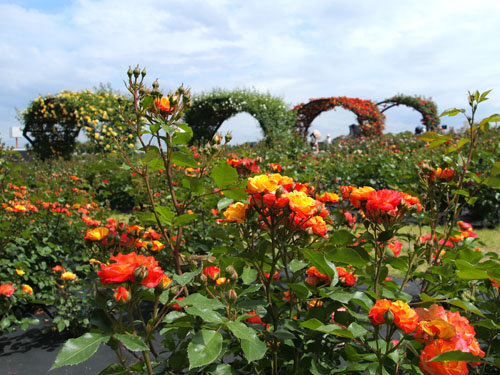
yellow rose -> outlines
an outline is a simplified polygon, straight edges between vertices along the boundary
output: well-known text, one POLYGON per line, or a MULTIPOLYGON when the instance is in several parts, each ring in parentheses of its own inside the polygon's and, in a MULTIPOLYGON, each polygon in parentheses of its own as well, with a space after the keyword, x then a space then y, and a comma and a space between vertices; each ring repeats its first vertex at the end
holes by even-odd
POLYGON ((278 183, 275 179, 270 177, 266 175, 259 175, 254 177, 249 178, 247 184, 247 192, 252 194, 257 193, 270 193, 276 191, 279 187, 278 183))

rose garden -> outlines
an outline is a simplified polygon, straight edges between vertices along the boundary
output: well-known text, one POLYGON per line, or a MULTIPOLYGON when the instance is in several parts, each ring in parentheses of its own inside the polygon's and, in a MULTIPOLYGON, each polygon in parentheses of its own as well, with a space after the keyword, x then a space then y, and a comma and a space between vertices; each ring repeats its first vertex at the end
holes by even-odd
POLYGON ((482 239, 482 234, 498 232, 500 193, 499 131, 497 114, 477 119, 478 106, 496 92, 471 92, 464 96, 464 109, 449 109, 439 114, 436 104, 429 99, 399 94, 378 104, 366 99, 341 97, 317 98, 289 109, 281 99, 251 91, 215 91, 194 97, 184 86, 170 93, 155 81, 151 87, 145 84, 146 71, 138 68, 128 70, 125 96, 106 88, 76 93, 67 91, 34 99, 20 116, 34 158, 28 162, 4 147, 0 148, 0 190, 2 197, 0 228, 0 329, 3 336, 39 324, 38 315, 48 316, 54 330, 71 338, 61 348, 51 369, 80 364, 93 356, 102 345, 115 352, 114 361, 100 364, 100 374, 447 374, 500 374, 500 246, 495 237, 482 239), (360 136, 339 138, 316 154, 305 141, 318 114, 339 106, 355 113, 360 136), (228 146, 231 136, 216 133, 225 120, 242 111, 256 118, 265 136, 256 146, 228 146), (385 112, 400 104, 420 112, 425 133, 384 134, 385 112), (443 116, 463 116, 468 125, 464 132, 442 134, 438 127, 443 116), (83 144, 76 139, 84 131, 88 140, 83 144))

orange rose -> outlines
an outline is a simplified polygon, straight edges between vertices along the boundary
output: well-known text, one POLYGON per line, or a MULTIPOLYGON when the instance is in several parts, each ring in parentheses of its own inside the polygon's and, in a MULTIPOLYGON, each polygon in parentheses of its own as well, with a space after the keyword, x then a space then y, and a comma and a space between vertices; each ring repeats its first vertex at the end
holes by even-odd
POLYGON ((90 241, 99 241, 107 237, 109 233, 109 229, 105 227, 100 227, 96 228, 87 230, 85 234, 84 239, 90 241))
POLYGON ((66 272, 65 267, 64 269, 61 265, 57 265, 52 268, 53 272, 62 272, 62 273, 66 272))
POLYGON ((398 301, 393 302, 389 309, 394 315, 394 321, 395 325, 406 333, 410 333, 414 331, 418 323, 419 318, 417 314, 414 309, 410 308, 408 304, 402 301, 398 300, 398 301))
POLYGON ((441 339, 436 339, 421 351, 419 366, 424 375, 468 375, 467 362, 463 361, 430 362, 429 360, 440 354, 451 351, 457 350, 454 344, 449 341, 441 339))
POLYGON ((306 272, 308 276, 305 280, 308 284, 315 286, 319 284, 328 284, 331 282, 330 277, 321 273, 317 270, 315 266, 311 266, 306 272))
POLYGON ((451 324, 444 320, 440 319, 436 319, 432 320, 423 320, 419 322, 416 332, 414 337, 416 341, 421 342, 429 343, 437 338, 447 340, 452 338, 456 336, 455 328, 451 324))
POLYGON ((244 204, 240 202, 235 203, 229 205, 229 206, 223 214, 225 218, 225 221, 231 222, 235 222, 239 224, 243 223, 246 217, 246 210, 247 210, 249 206, 248 204, 244 204))
POLYGON ((155 102, 155 106, 161 110, 159 111, 168 112, 169 112, 173 110, 174 109, 170 104, 170 99, 167 97, 163 97, 160 99, 156 99, 155 102))
POLYGON ((219 267, 215 266, 210 266, 203 268, 202 273, 202 274, 214 280, 218 279, 220 272, 220 271, 219 267))
POLYGON ((384 314, 388 311, 392 304, 393 303, 389 300, 385 299, 381 299, 376 301, 375 305, 370 309, 369 314, 369 318, 372 323, 377 325, 380 324, 385 323, 384 314))
POLYGON ((324 203, 325 202, 336 203, 339 201, 339 197, 338 194, 330 192, 326 192, 321 195, 322 196, 317 197, 318 200, 324 203))
POLYGON ((26 284, 23 284, 22 287, 23 292, 26 294, 33 295, 33 289, 31 288, 32 287, 26 284))
POLYGON ((356 188, 355 188, 350 192, 349 199, 352 205, 356 208, 360 208, 361 204, 361 201, 363 201, 367 200, 371 192, 375 191, 375 189, 371 187, 367 186, 356 188))
POLYGON ((7 283, 9 284, 0 284, 0 295, 5 295, 3 296, 9 297, 14 293, 15 289, 12 285, 12 283, 7 283))
POLYGON ((137 254, 135 252, 124 255, 120 253, 116 256, 111 256, 110 259, 116 262, 108 265, 101 263, 101 270, 97 273, 100 278, 100 282, 104 285, 135 280, 134 272, 140 267, 147 269, 147 275, 141 282, 142 285, 149 288, 153 288, 161 282, 164 274, 163 270, 158 266, 158 262, 153 257, 149 257, 137 254))
POLYGON ((455 174, 453 170, 448 168, 440 169, 442 168, 436 168, 438 169, 433 169, 433 171, 431 175, 431 180, 434 181, 440 180, 449 181, 453 178, 455 174))

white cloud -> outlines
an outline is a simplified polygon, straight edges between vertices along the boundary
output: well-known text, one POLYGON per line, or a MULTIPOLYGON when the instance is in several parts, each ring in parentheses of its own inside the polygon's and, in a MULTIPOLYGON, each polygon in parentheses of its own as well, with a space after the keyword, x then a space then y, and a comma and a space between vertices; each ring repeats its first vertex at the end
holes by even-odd
MULTIPOLYGON (((8 126, 16 124, 14 106, 23 109, 36 95, 57 92, 63 89, 77 90, 95 87, 101 82, 110 82, 114 88, 124 90, 122 81, 129 65, 140 64, 147 67, 151 80, 158 77, 162 87, 169 90, 183 83, 195 92, 208 91, 213 88, 253 87, 282 97, 292 105, 317 97, 347 95, 378 101, 396 93, 415 94, 432 97, 442 109, 454 106, 465 106, 467 89, 500 89, 500 74, 497 69, 500 2, 494 0, 477 2, 424 0, 417 2, 382 0, 375 3, 362 0, 344 1, 313 0, 308 2, 259 0, 250 2, 212 1, 180 1, 175 3, 147 0, 140 2, 133 0, 81 0, 64 3, 64 7, 44 9, 40 2, 0 2, 0 65, 2 69, 0 128, 4 141, 8 136, 8 126)), ((500 94, 494 90, 484 107, 487 112, 498 112, 500 94)), ((399 114, 394 123, 402 123, 404 116, 399 114)))

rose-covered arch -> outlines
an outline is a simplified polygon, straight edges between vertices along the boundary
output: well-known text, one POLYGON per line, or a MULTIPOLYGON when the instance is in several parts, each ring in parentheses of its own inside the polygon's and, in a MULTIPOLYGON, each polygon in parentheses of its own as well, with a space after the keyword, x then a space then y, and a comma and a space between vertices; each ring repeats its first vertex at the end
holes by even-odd
POLYGON ((412 108, 422 115, 421 123, 425 126, 427 132, 436 129, 440 123, 440 119, 438 115, 436 103, 429 99, 423 98, 416 96, 410 96, 399 94, 391 98, 386 99, 383 101, 376 104, 380 107, 382 113, 393 107, 401 105, 405 105, 412 108))
POLYGON ((307 136, 309 127, 315 118, 324 111, 327 111, 339 106, 354 113, 357 117, 358 124, 360 128, 362 135, 367 136, 380 135, 384 129, 385 117, 380 111, 375 103, 370 100, 366 100, 357 98, 349 98, 350 97, 336 97, 312 99, 307 103, 300 104, 294 107, 297 114, 297 118, 296 129, 300 135, 307 136))
POLYGON ((194 97, 192 101, 192 105, 186 112, 184 116, 184 121, 192 128, 194 135, 192 140, 207 139, 211 139, 216 133, 224 121, 239 113, 246 112, 255 118, 258 122, 267 140, 277 136, 282 132, 288 132, 295 122, 295 117, 293 113, 289 111, 281 98, 248 90, 235 90, 231 91, 219 90, 215 90, 211 92, 194 97))

